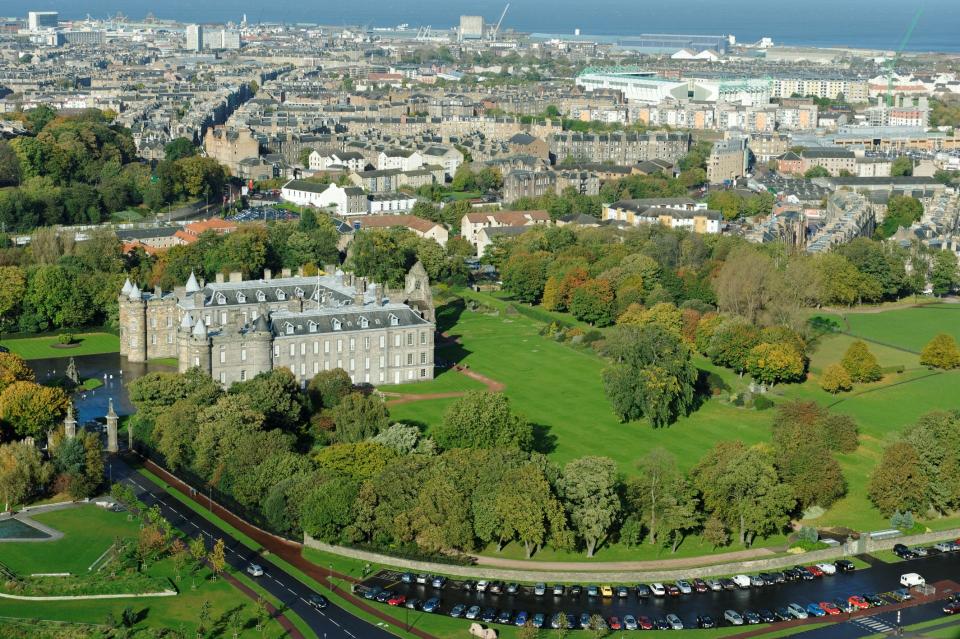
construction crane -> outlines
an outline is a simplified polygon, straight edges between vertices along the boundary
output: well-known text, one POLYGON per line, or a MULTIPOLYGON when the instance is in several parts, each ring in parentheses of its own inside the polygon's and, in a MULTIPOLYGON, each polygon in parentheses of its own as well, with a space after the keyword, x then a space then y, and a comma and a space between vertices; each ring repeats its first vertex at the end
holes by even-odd
POLYGON ((923 12, 923 5, 916 12, 910 25, 901 41, 898 49, 893 58, 886 63, 888 84, 886 99, 887 108, 894 106, 894 70, 905 48, 909 42, 923 12))
POLYGON ((503 21, 506 14, 511 4, 507 3, 498 21, 491 34, 491 39, 496 40, 503 21))

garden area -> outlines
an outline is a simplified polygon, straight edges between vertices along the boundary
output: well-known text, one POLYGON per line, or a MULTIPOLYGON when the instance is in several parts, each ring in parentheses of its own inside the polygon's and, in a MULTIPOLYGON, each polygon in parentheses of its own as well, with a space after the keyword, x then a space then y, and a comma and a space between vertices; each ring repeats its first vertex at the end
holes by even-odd
POLYGON ((113 334, 100 332, 72 334, 70 340, 61 335, 8 339, 0 340, 0 345, 26 360, 101 354, 118 352, 120 345, 118 336, 113 334))
MULTIPOLYGON (((453 361, 504 384, 512 406, 535 424, 536 449, 560 465, 585 454, 611 457, 625 476, 637 474, 636 461, 653 448, 661 447, 672 453, 684 470, 691 468, 717 441, 741 440, 748 445, 771 440, 772 411, 738 406, 727 397, 746 389, 751 381, 696 355, 693 361, 702 372, 716 375, 730 390, 704 401, 696 410, 667 427, 656 429, 643 422, 619 423, 604 393, 601 372, 606 363, 589 346, 562 341, 543 335, 546 324, 535 319, 541 308, 511 304, 491 295, 468 292, 462 294, 483 305, 479 312, 451 306, 440 308, 438 322, 453 342, 437 345, 437 360, 453 361)), ((867 500, 867 482, 886 445, 906 426, 930 411, 956 409, 955 391, 960 373, 929 370, 919 363, 919 351, 935 334, 946 331, 960 337, 960 306, 944 304, 828 317, 853 336, 838 333, 822 336, 812 353, 808 380, 800 384, 779 384, 764 396, 776 403, 796 399, 813 400, 857 421, 861 444, 854 452, 837 454, 848 485, 847 494, 825 512, 802 523, 818 527, 847 527, 856 530, 874 530, 889 527, 889 521, 867 500), (864 338, 885 373, 880 381, 857 385, 854 391, 833 396, 820 388, 819 377, 826 367, 839 361, 855 338, 864 338)), ((631 549, 614 543, 597 551, 597 561, 639 560, 687 556, 735 550, 736 546, 715 549, 698 537, 690 537, 673 553, 655 544, 631 549)), ((403 403, 390 407, 391 419, 432 427, 439 423, 452 398, 403 403)), ((453 371, 439 374, 437 380, 399 391, 419 394, 446 391, 456 386, 447 380, 453 371)), ((583 554, 556 552, 546 547, 534 557, 542 561, 583 561, 583 554)), ((496 556, 515 559, 524 557, 521 545, 509 544, 496 556)), ((922 522, 935 529, 958 524, 959 519, 945 518, 922 522)), ((784 547, 784 536, 758 540, 757 546, 784 547)))

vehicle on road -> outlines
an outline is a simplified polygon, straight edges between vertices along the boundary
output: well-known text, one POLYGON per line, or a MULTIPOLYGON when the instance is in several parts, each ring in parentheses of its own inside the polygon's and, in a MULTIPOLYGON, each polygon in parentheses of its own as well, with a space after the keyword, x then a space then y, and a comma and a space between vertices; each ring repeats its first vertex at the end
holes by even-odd
POLYGON ((805 608, 796 603, 791 603, 787 605, 787 609, 794 619, 806 619, 809 615, 805 608))
POLYGON ((263 569, 259 564, 252 563, 247 567, 246 571, 250 576, 255 577, 261 577, 264 573, 263 569))
POLYGON ((900 576, 900 584, 905 587, 908 588, 925 585, 925 580, 919 573, 907 573, 900 576))
POLYGON ((311 606, 318 610, 322 610, 327 607, 329 602, 325 596, 315 593, 310 593, 312 594, 308 597, 308 601, 311 606))
POLYGON ((827 563, 825 562, 816 564, 816 567, 825 575, 834 575, 837 571, 837 567, 832 563, 827 563))
POLYGON ((708 629, 715 628, 716 624, 712 618, 708 615, 698 615, 696 619, 696 624, 698 628, 703 629, 708 629))
POLYGON ((730 625, 736 626, 740 626, 744 624, 744 620, 742 616, 737 612, 731 609, 724 611, 724 620, 730 625))

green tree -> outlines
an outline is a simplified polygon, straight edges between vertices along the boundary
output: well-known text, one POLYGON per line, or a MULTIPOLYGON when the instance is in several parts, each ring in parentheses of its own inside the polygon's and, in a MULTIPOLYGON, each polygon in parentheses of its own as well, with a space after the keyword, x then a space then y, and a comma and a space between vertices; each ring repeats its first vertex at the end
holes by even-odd
POLYGON ((5 388, 0 395, 0 419, 17 437, 25 437, 29 436, 41 441, 46 437, 47 432, 55 429, 62 421, 66 413, 69 400, 63 389, 39 385, 31 381, 15 381, 5 388))
POLYGON ((560 493, 569 517, 572 529, 583 542, 588 557, 592 557, 597 547, 605 541, 619 517, 621 509, 619 490, 620 483, 616 463, 607 458, 588 456, 571 461, 564 467, 559 481, 560 493))
POLYGON ((760 343, 760 332, 754 325, 741 321, 726 321, 714 330, 707 347, 707 354, 714 364, 730 368, 742 374, 746 370, 751 351, 760 343))
POLYGON ((829 393, 835 394, 852 390, 852 381, 846 368, 840 364, 836 363, 825 368, 820 380, 820 387, 829 393))
MULTIPOLYGON (((920 363, 926 366, 948 370, 960 367, 960 355, 955 338, 947 333, 940 333, 930 340, 924 347, 920 355, 920 363)), ((0 394, 0 409, 2 409, 3 396, 0 394)))
POLYGON ((878 238, 883 239, 891 237, 901 227, 909 227, 915 222, 921 219, 924 209, 923 204, 917 199, 910 196, 891 196, 888 201, 886 215, 883 222, 877 229, 876 234, 878 238))
POLYGON ((547 278, 547 267, 553 259, 552 255, 546 252, 540 251, 532 253, 521 252, 511 255, 502 269, 501 273, 504 289, 520 301, 528 303, 535 303, 539 301, 543 293, 547 278))
POLYGON ((702 514, 700 510, 700 501, 698 492, 686 477, 679 476, 675 479, 667 494, 668 497, 661 520, 664 544, 669 545, 672 553, 676 553, 680 545, 688 535, 699 528, 702 522, 702 514))
POLYGON ((569 307, 571 314, 579 320, 584 321, 592 325, 603 327, 613 323, 613 312, 614 292, 608 280, 592 279, 585 282, 573 290, 570 298, 569 307))
POLYGON ((182 137, 178 137, 165 145, 164 152, 166 161, 173 162, 181 159, 195 156, 197 153, 197 148, 190 139, 182 137))
POLYGON ((331 417, 336 425, 336 439, 342 443, 356 443, 374 437, 389 426, 389 413, 382 400, 376 397, 364 395, 360 393, 351 393, 343 398, 330 412, 331 417))
POLYGON ((958 281, 958 277, 957 258, 953 251, 947 250, 941 250, 934 254, 931 267, 930 280, 934 295, 941 296, 949 294, 956 288, 958 281))
POLYGON ((325 408, 332 408, 339 404, 342 399, 353 391, 353 385, 349 375, 346 371, 340 368, 336 368, 331 370, 319 372, 312 378, 307 387, 307 393, 312 407, 315 412, 325 408))
POLYGON ((260 373, 249 380, 235 383, 230 389, 229 393, 246 396, 249 407, 265 415, 267 426, 293 432, 300 428, 304 411, 298 382, 289 369, 281 367, 260 373))
POLYGON ((922 512, 926 505, 927 482, 922 472, 920 459, 915 447, 907 442, 896 442, 885 448, 882 457, 871 475, 868 487, 868 495, 872 503, 885 515, 889 515, 896 511, 913 511, 922 512))
POLYGON ((730 220, 737 218, 741 214, 744 205, 744 201, 736 192, 728 190, 716 190, 710 192, 707 198, 707 204, 710 209, 722 212, 725 219, 730 220))
POLYGON ((198 536, 188 543, 188 547, 190 556, 197 566, 201 565, 206 558, 207 552, 202 536, 198 536))
POLYGON ((816 178, 829 177, 830 173, 827 169, 821 166, 813 166, 804 173, 804 177, 808 179, 816 178))
POLYGON ((40 494, 44 491, 52 476, 52 467, 42 459, 39 449, 35 446, 26 442, 12 442, 0 445, 0 493, 3 497, 4 511, 8 512, 17 504, 24 503, 33 496, 40 494))
POLYGON ((310 163, 310 156, 315 150, 311 147, 304 146, 301 150, 298 157, 300 164, 305 167, 309 167, 310 163))
POLYGON ((316 487, 308 493, 302 509, 302 525, 305 532, 318 540, 331 543, 345 540, 342 532, 353 522, 353 509, 358 493, 358 485, 349 478, 339 477, 330 480, 316 487))
POLYGON ((899 156, 893 161, 891 166, 890 175, 894 177, 903 176, 912 176, 914 168, 912 159, 907 156, 899 156))
POLYGON ((532 426, 522 417, 514 413, 507 397, 500 393, 492 393, 474 390, 453 402, 444 414, 442 421, 431 432, 438 446, 447 450, 455 448, 514 448, 527 451, 532 449, 534 443, 532 426))
POLYGON ((6 139, 0 140, 0 187, 9 186, 17 186, 20 182, 20 169, 19 160, 14 149, 6 139))
POLYGON ((398 286, 402 284, 407 273, 415 261, 416 237, 404 228, 362 230, 354 234, 354 238, 351 243, 347 264, 357 275, 368 278, 372 281, 390 286, 398 286))
POLYGON ((842 366, 848 374, 851 382, 858 383, 867 383, 877 381, 882 378, 882 370, 876 358, 869 350, 865 342, 857 340, 849 346, 841 362, 842 366))
POLYGON ((771 386, 779 382, 795 382, 802 381, 805 375, 805 362, 801 353, 791 344, 787 342, 777 342, 775 343, 761 343, 751 349, 746 359, 746 369, 754 379, 771 386))
POLYGON ((692 362, 689 349, 680 337, 655 324, 644 326, 617 326, 608 336, 605 351, 613 362, 602 373, 606 394, 615 412, 623 422, 646 417, 655 428, 668 425, 681 415, 687 414, 693 405, 698 371, 692 362))
POLYGON ((631 479, 629 494, 636 496, 631 500, 634 511, 641 513, 641 520, 645 525, 648 532, 649 544, 657 544, 661 539, 662 521, 673 497, 671 493, 677 486, 677 480, 680 476, 677 466, 677 458, 661 446, 653 449, 637 462, 638 475, 631 479))

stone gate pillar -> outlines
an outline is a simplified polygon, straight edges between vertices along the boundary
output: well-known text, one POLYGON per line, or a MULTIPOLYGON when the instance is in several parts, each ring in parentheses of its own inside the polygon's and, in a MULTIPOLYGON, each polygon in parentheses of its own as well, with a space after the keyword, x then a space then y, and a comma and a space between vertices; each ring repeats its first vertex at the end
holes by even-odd
POLYGON ((119 449, 118 446, 118 416, 115 412, 112 399, 109 400, 108 411, 106 418, 107 430, 107 451, 111 453, 117 453, 119 449))

